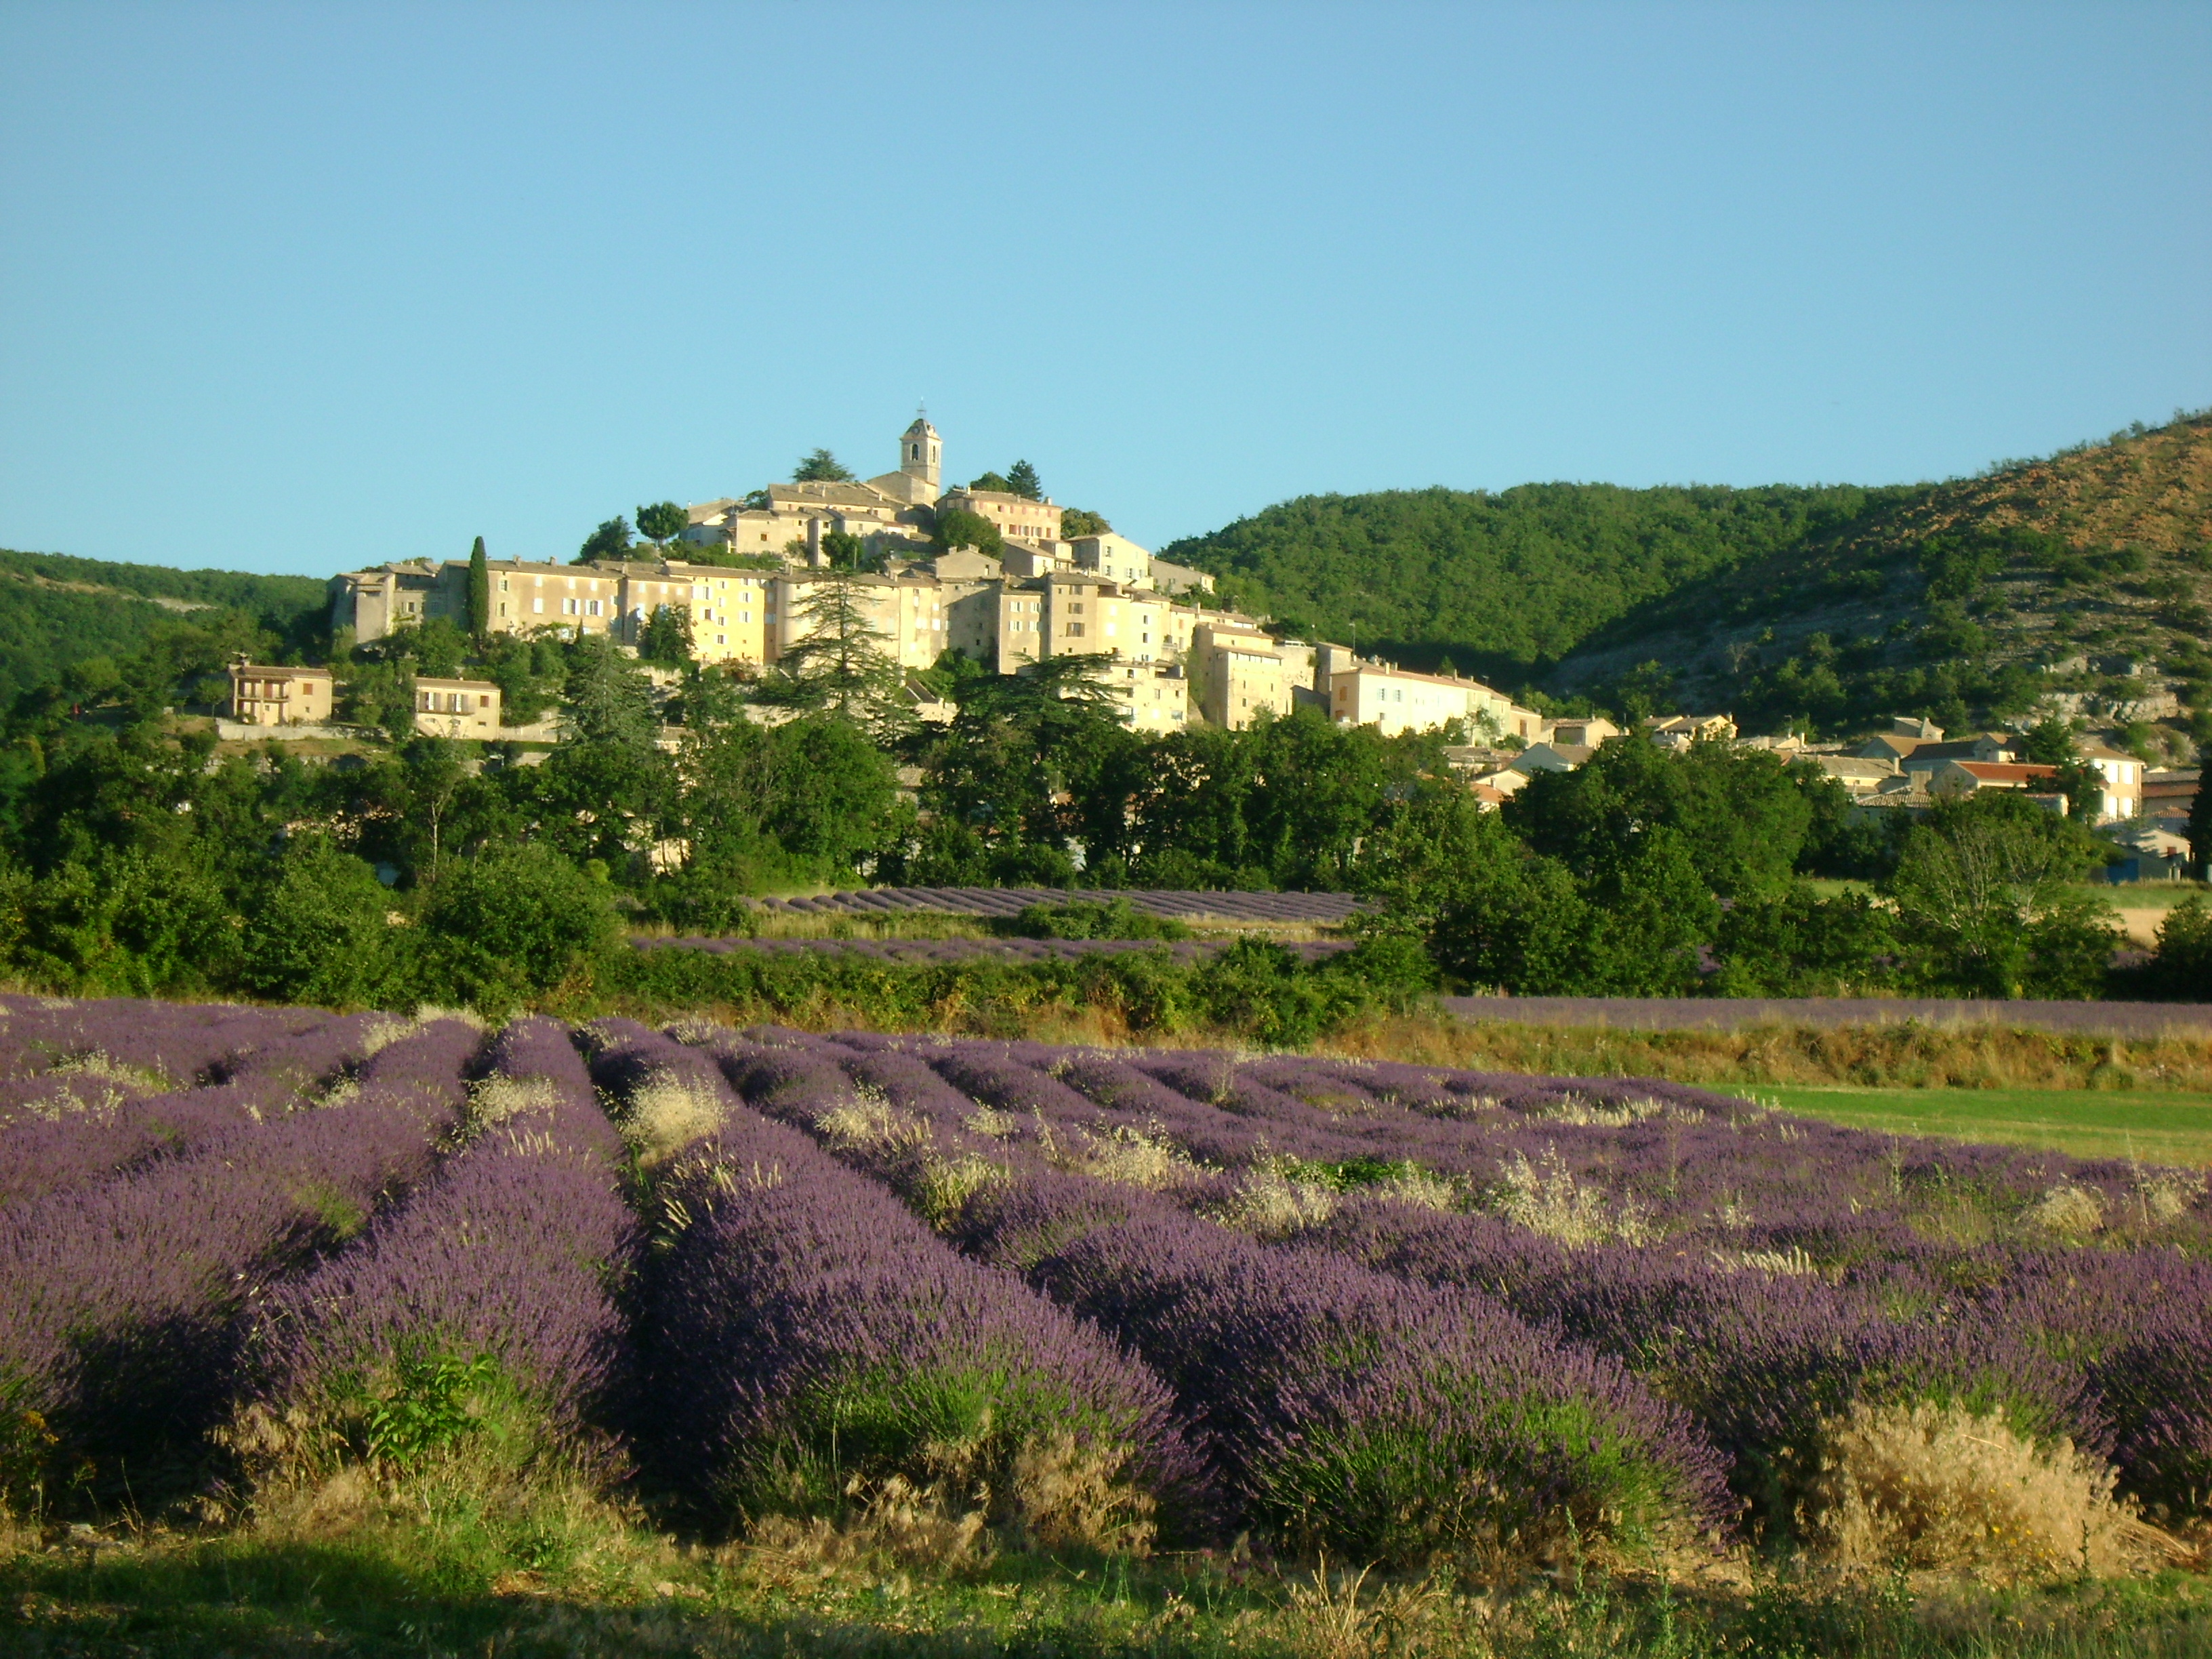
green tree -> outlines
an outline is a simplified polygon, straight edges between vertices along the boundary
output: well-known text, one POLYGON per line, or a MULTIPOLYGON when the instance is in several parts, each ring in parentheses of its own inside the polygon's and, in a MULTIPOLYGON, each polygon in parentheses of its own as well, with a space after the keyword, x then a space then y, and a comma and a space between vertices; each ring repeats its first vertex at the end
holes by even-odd
POLYGON ((689 527, 690 519, 687 510, 672 501, 636 507, 636 524, 638 531, 650 540, 657 550, 665 548, 665 544, 689 527))
POLYGON ((1639 840, 1654 828, 1668 827, 1682 837, 1711 890, 1726 898, 1778 890, 1790 879, 1814 816, 1798 781, 1771 751, 1741 750, 1724 743, 1697 743, 1679 752, 1662 750, 1637 733, 1611 738, 1583 766, 1571 772, 1539 773, 1504 805, 1505 818, 1537 853, 1559 858, 1585 879, 1633 855, 1639 840))
POLYGON ((2104 796, 2103 781, 2094 767, 2079 757, 2076 743, 2078 724, 2053 714, 2025 731, 2021 738, 2023 750, 2029 763, 2056 767, 2057 791, 2067 796, 2069 817, 2092 826, 2101 818, 2104 796))
POLYGON ((817 482, 845 483, 854 481, 854 475, 825 447, 817 447, 799 462, 793 473, 793 481, 799 483, 817 482))
POLYGON ((1890 913, 1863 893, 1850 890, 1826 898, 1802 880, 1778 891, 1735 901, 1721 917, 1713 946, 1719 967, 1711 988, 1717 996, 1754 997, 1864 994, 1892 977, 1887 960, 1897 954, 1898 945, 1890 913))
POLYGON ((586 538, 573 562, 581 564, 599 560, 619 560, 628 555, 631 544, 631 526, 626 519, 619 515, 602 523, 586 538))
POLYGON ((1064 538, 1069 539, 1109 533, 1112 526, 1103 515, 1084 509, 1070 507, 1063 510, 1061 519, 1061 532, 1064 538))
POLYGON ((1043 497, 1041 479, 1036 468, 1027 459, 1018 459, 1007 473, 1004 484, 1009 492, 1032 501, 1042 501, 1043 497))
POLYGON ((467 579, 467 627, 471 638, 481 641, 489 635, 491 613, 490 587, 485 545, 483 537, 475 538, 468 564, 467 579))
POLYGON ((2070 886, 2102 860, 2102 849, 2084 830, 2019 795, 1990 793, 1938 807, 1908 835, 1888 891, 1898 907, 1899 939, 1908 941, 1929 983, 1972 996, 2013 998, 2028 994, 2093 995, 2120 936, 2104 902, 2070 886))
POLYGON ((663 605, 657 606, 640 634, 637 647, 640 660, 678 667, 690 665, 694 660, 694 639, 689 606, 663 605))
POLYGON ((933 529, 933 541, 939 549, 949 550, 967 546, 994 556, 1002 553, 1003 538, 997 526, 981 516, 960 507, 938 511, 933 529))
POLYGON ((812 573, 791 612, 806 629, 794 643, 786 647, 757 695, 763 703, 798 709, 826 712, 851 721, 878 738, 889 738, 904 729, 903 676, 890 647, 890 635, 872 620, 867 603, 869 579, 852 570, 832 568, 812 573))
POLYGON ((374 1006, 392 995, 396 953, 388 915, 393 902, 366 861, 337 850, 325 839, 312 836, 289 845, 249 916, 237 982, 248 993, 268 1000, 335 1007, 374 1006))
POLYGON ((2162 999, 2193 1002, 2212 1001, 2212 914, 2201 897, 2193 895, 2168 911, 2157 933, 2155 951, 2143 974, 2151 994, 2162 999))
POLYGON ((987 471, 970 481, 967 487, 970 489, 1006 494, 1016 493, 1009 478, 994 470, 987 471))
POLYGON ((611 888, 554 853, 532 845, 449 864, 428 890, 413 935, 413 976, 417 994, 426 1000, 468 1005, 487 1013, 501 1013, 569 982, 587 982, 593 960, 614 945, 619 929, 611 888))
POLYGON ((570 645, 564 691, 571 736, 580 741, 608 743, 635 748, 650 748, 657 737, 659 723, 653 707, 652 684, 641 670, 608 639, 591 635, 570 645))

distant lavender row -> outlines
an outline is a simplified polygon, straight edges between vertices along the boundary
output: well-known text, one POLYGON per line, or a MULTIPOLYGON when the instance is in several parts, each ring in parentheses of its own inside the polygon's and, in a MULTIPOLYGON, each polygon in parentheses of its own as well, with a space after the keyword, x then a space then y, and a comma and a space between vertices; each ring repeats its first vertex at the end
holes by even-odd
POLYGON ((634 1253, 635 1224, 618 1185, 622 1147, 565 1028, 553 1020, 530 1018, 511 1024, 493 1044, 489 1077, 475 1090, 470 1116, 474 1138, 441 1170, 435 1181, 344 1250, 273 1294, 257 1324, 257 1397, 270 1407, 343 1423, 403 1369, 444 1358, 492 1361, 507 1383, 532 1397, 556 1431, 574 1431, 605 1395, 619 1360, 623 1333, 614 1291, 634 1253))
POLYGON ((1735 1030, 1755 1025, 1778 1024, 1831 1028, 1918 1022, 1925 1024, 1991 1025, 2066 1034, 2139 1038, 2212 1036, 2212 1004, 1973 1000, 1933 999, 1723 999, 1486 996, 1440 998, 1443 1008, 1466 1020, 1560 1026, 1609 1026, 1628 1030, 1735 1030))
POLYGON ((457 1022, 440 1022, 385 1048, 363 1066, 358 1092, 343 1104, 216 1135, 192 1153, 82 1191, 60 1193, 0 1212, 0 1417, 20 1444, 39 1423, 57 1437, 56 1462, 147 1489, 166 1460, 187 1456, 234 1390, 246 1310, 311 1250, 358 1230, 387 1194, 427 1172, 432 1137, 453 1118, 463 1100, 462 1070, 481 1042, 477 1031, 457 1022))
POLYGON ((1065 1503, 1087 1483, 1122 1492, 1108 1529, 1142 1525, 1157 1499, 1189 1508, 1196 1463, 1170 1426, 1167 1391, 1139 1364, 1005 1274, 960 1259, 878 1186, 842 1168, 804 1136, 739 1106, 697 1054, 659 1037, 613 1026, 594 1073, 642 1113, 664 1079, 711 1095, 721 1122, 662 1173, 659 1206, 678 1222, 658 1261, 645 1329, 642 1413, 669 1468, 686 1471, 695 1489, 723 1513, 836 1512, 898 1476, 917 1488, 941 1487, 955 1513, 982 1494, 994 1520, 1015 1522, 1042 1540, 1105 1543, 1099 1515, 1071 1512, 1065 1503))
POLYGON ((1398 1560, 1414 1560, 1439 1547, 1503 1547, 1536 1551, 1571 1530, 1592 1538, 1683 1519, 1712 1521, 1723 1511, 1719 1461, 1682 1418, 1611 1363, 1556 1346, 1486 1294, 1433 1291, 1364 1272, 1338 1255, 1281 1256, 1138 1188, 1057 1170, 1006 1133, 1000 1119, 1030 1111, 1049 1079, 1016 1065, 959 1066, 934 1048, 908 1056, 886 1042, 841 1044, 776 1033, 772 1045, 736 1042, 723 1050, 730 1076, 750 1101, 822 1136, 942 1211, 943 1223, 980 1258, 1017 1267, 1057 1301, 1127 1340, 1167 1380, 1248 1516, 1285 1538, 1398 1560), (914 1127, 868 1133, 854 1083, 875 1091, 914 1127), (902 1171, 885 1162, 919 1155, 926 1132, 929 1156, 902 1171))
POLYGON ((1074 900, 1127 899, 1133 908, 1159 916, 1188 920, 1330 923, 1343 921, 1358 908, 1358 902, 1350 895, 1326 893, 1271 893, 1129 890, 1076 891, 1054 889, 886 887, 802 897, 757 900, 761 908, 774 913, 866 915, 915 913, 1009 916, 1032 904, 1060 904, 1074 900))
POLYGON ((46 1073, 31 1087, 0 1131, 0 1207, 71 1188, 155 1157, 183 1152, 223 1132, 274 1119, 309 1103, 314 1093, 404 1026, 384 1015, 329 1018, 291 1036, 275 1027, 256 1033, 252 1046, 240 1047, 234 1030, 225 1040, 228 1051, 210 1065, 217 1080, 198 1087, 152 1094, 130 1076, 104 1070, 46 1073))
MULTIPOLYGON (((898 963, 954 963, 982 960, 1029 962, 1076 959, 1087 956, 1164 951, 1181 962, 1192 963, 1216 954, 1226 945, 1220 940, 1175 941, 1006 939, 896 940, 781 939, 695 937, 667 939, 640 939, 633 942, 641 949, 695 949, 717 953, 759 952, 771 956, 842 954, 898 963)), ((1340 941, 1310 941, 1285 946, 1304 961, 1317 961, 1350 947, 1340 941)))
POLYGON ((108 1000, 79 1000, 11 995, 0 997, 0 1121, 46 1073, 72 1063, 97 1073, 141 1073, 179 1086, 199 1081, 228 1058, 295 1036, 331 1018, 318 1010, 108 1000))

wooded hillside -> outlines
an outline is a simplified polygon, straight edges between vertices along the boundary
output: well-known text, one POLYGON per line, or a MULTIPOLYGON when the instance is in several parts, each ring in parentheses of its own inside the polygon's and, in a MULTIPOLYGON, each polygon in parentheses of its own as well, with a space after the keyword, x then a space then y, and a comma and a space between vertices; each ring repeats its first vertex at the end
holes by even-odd
POLYGON ((1802 719, 1832 729, 1892 712, 1925 712, 1952 726, 2019 714, 2049 696, 2089 718, 2172 720, 2212 706, 2212 659, 2205 650, 2212 615, 2212 413, 2202 412, 2036 460, 2007 463, 1979 477, 1917 489, 1832 532, 1723 573, 1705 574, 1626 611, 1589 636, 1547 678, 1555 690, 1599 694, 1632 685, 1656 702, 1731 708, 1759 730, 1802 719))
POLYGON ((1492 494, 1443 489, 1304 497, 1266 508, 1215 533, 1173 544, 1160 556, 1216 573, 1223 596, 1241 606, 1420 667, 1443 659, 1513 680, 1564 654, 1599 628, 1692 580, 1724 574, 1822 537, 1908 497, 1910 489, 1778 486, 1749 489, 1691 486, 1633 489, 1603 484, 1540 483, 1492 494))
POLYGON ((0 702, 55 680, 70 666, 95 657, 119 658, 138 650, 163 622, 209 611, 242 611, 280 638, 303 640, 321 626, 326 606, 325 583, 318 578, 205 570, 192 571, 0 549, 0 702))

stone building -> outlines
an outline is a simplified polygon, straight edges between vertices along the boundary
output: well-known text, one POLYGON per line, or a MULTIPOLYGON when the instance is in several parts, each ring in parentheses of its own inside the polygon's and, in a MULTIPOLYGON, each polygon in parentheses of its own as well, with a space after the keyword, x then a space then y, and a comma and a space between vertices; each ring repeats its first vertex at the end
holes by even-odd
POLYGON ((260 726, 326 724, 333 715, 334 679, 329 668, 255 665, 240 656, 231 665, 231 718, 241 723, 260 726))
POLYGON ((501 698, 498 685, 486 681, 417 676, 415 684, 415 730, 422 735, 477 739, 497 738, 501 722, 501 698))

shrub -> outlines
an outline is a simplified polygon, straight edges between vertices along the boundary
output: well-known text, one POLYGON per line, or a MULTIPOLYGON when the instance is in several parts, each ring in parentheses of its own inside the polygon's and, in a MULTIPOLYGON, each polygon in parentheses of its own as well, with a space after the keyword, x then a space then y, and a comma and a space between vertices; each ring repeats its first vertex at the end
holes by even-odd
POLYGON ((555 853, 532 845, 447 865, 431 884, 421 911, 411 975, 416 994, 428 1000, 501 1011, 551 990, 592 965, 614 943, 619 927, 610 889, 555 853))

